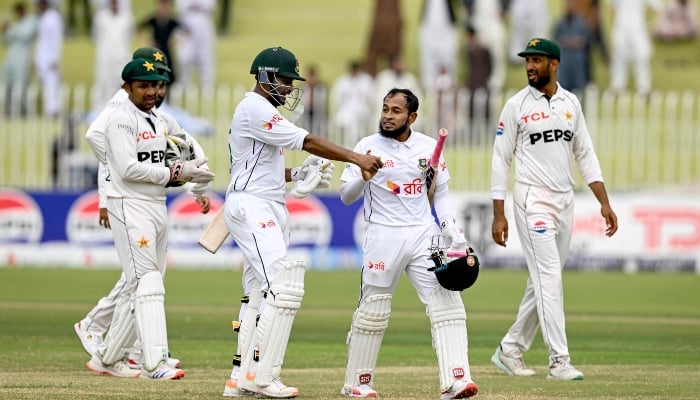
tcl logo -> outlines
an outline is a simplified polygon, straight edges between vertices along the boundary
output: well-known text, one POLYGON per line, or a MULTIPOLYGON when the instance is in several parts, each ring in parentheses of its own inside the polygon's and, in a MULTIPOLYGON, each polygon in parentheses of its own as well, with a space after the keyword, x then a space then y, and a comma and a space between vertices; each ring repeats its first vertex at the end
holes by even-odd
POLYGON ((521 119, 524 123, 534 122, 550 118, 549 114, 548 116, 543 110, 542 112, 538 112, 527 115, 522 116, 521 119))
POLYGON ((139 132, 138 139, 139 141, 142 140, 146 141, 147 140, 156 138, 156 134, 154 132, 148 131, 144 131, 140 133, 139 132))
POLYGON ((639 209, 634 212, 634 216, 643 226, 644 246, 650 249, 657 249, 663 246, 662 237, 667 240, 667 244, 670 248, 688 250, 700 248, 700 210, 696 209, 673 210, 653 209, 639 209), (677 233, 669 235, 668 230, 673 227, 686 227, 684 234, 677 233), (668 234, 662 234, 665 230, 668 234))
POLYGON ((139 162, 149 161, 149 160, 153 163, 161 163, 164 159, 165 151, 161 150, 155 150, 148 152, 137 152, 137 158, 139 162))

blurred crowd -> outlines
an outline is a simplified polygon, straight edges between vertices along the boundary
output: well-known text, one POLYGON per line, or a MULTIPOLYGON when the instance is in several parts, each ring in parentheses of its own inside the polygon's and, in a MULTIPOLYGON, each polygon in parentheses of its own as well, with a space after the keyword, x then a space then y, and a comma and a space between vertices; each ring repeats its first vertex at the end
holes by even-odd
MULTIPOLYGON (((646 95, 652 88, 650 65, 654 42, 696 41, 698 24, 694 0, 561 0, 563 14, 553 15, 549 0, 422 0, 417 38, 405 36, 401 0, 374 0, 363 59, 348 60, 346 73, 331 82, 324 83, 318 64, 306 68, 309 79, 305 84, 303 126, 313 131, 323 131, 327 124, 342 131, 346 144, 354 143, 371 129, 378 118, 381 94, 393 87, 409 88, 425 102, 436 124, 445 124, 455 119, 455 112, 464 112, 471 118, 489 119, 489 98, 504 89, 508 65, 523 63, 516 54, 531 37, 547 37, 558 41, 562 52, 559 78, 561 86, 581 95, 587 86, 596 82, 592 60, 595 52, 610 72, 610 90, 618 92, 630 90, 646 95), (420 54, 416 72, 407 69, 403 58, 407 40, 414 40, 420 54), (610 32, 604 32, 601 15, 611 15, 610 32), (453 109, 458 105, 468 104, 464 111, 453 109), (460 89, 466 98, 458 99, 460 89)), ((173 68, 172 81, 183 86, 195 84, 208 91, 216 84, 216 36, 229 33, 232 0, 153 0, 153 11, 143 20, 135 21, 131 0, 19 0, 13 4, 11 18, 2 23, 2 40, 7 49, 0 78, 5 115, 25 115, 27 90, 31 81, 38 83, 42 99, 40 110, 46 117, 59 117, 62 111, 60 63, 62 43, 68 36, 90 34, 95 44, 94 78, 90 103, 96 108, 104 104, 121 84, 121 66, 129 60, 134 39, 162 49, 173 68)))

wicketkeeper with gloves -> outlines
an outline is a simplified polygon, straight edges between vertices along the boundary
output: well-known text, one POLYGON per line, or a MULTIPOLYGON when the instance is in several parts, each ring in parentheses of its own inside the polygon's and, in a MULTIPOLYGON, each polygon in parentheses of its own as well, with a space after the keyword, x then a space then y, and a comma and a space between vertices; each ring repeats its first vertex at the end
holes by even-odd
POLYGON ((468 359, 466 312, 459 291, 449 290, 440 285, 434 272, 435 264, 431 257, 431 248, 436 238, 444 240, 446 253, 465 253, 469 247, 467 241, 455 222, 456 212, 448 187, 449 173, 442 155, 435 180, 434 209, 442 227, 442 233, 431 211, 425 179, 429 161, 437 140, 411 128, 418 115, 419 99, 409 89, 393 89, 384 97, 378 133, 362 138, 354 148, 355 152, 378 155, 386 164, 374 177, 363 176, 359 169, 351 165, 345 168, 341 177, 340 195, 344 204, 351 204, 363 196, 364 216, 367 226, 363 247, 362 281, 358 306, 353 315, 350 331, 347 338, 348 352, 345 381, 340 393, 349 397, 378 397, 374 387, 375 367, 383 337, 389 323, 392 296, 404 271, 415 288, 430 320, 433 345, 437 355, 441 393, 440 399, 458 399, 474 396, 479 389, 472 380, 468 359))
POLYGON ((326 160, 309 159, 299 169, 285 168, 285 150, 303 150, 322 158, 352 163, 370 177, 382 167, 382 160, 374 155, 360 154, 334 144, 295 125, 279 113, 277 108, 282 106, 291 111, 298 105, 301 93, 294 85, 295 80, 305 80, 299 73, 298 59, 289 50, 279 47, 264 49, 253 60, 250 71, 257 81, 254 90, 245 94, 235 109, 229 131, 229 147, 231 154, 231 180, 226 193, 224 220, 231 235, 244 255, 243 286, 247 301, 242 308, 240 328, 239 333, 240 357, 240 375, 238 366, 234 367, 225 387, 224 396, 239 396, 244 391, 263 396, 277 398, 290 398, 299 395, 297 388, 286 386, 279 377, 293 321, 304 294, 304 274, 306 266, 303 261, 290 259, 287 254, 289 242, 288 213, 285 202, 285 183, 295 181, 291 195, 302 196, 308 193, 324 180, 324 173, 332 172, 326 160), (257 346, 258 362, 252 359, 257 346), (254 310, 260 310, 260 318, 256 325, 257 314, 254 310))
POLYGON ((107 204, 115 245, 125 278, 124 292, 129 294, 117 302, 107 335, 88 364, 91 369, 107 375, 142 377, 154 379, 178 379, 184 376, 184 371, 167 364, 169 354, 164 305, 165 290, 162 277, 165 265, 168 230, 168 221, 166 203, 166 187, 180 185, 185 182, 206 183, 214 179, 214 174, 201 166, 207 159, 178 160, 166 166, 167 122, 154 108, 157 99, 158 89, 166 78, 153 62, 144 58, 135 58, 124 66, 122 76, 129 101, 116 105, 107 119, 104 137, 104 154, 95 154, 99 158, 104 157, 110 169, 110 183, 107 187, 107 204), (125 349, 132 346, 137 335, 141 342, 144 362, 140 371, 130 372, 127 365, 125 349))

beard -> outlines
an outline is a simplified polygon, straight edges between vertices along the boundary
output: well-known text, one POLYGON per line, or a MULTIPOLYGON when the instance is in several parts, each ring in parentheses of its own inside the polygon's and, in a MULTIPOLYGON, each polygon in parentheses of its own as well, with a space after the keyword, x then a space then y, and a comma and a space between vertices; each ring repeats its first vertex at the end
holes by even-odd
POLYGON ((388 138, 396 138, 408 130, 409 126, 408 121, 406 121, 403 125, 398 127, 398 128, 392 130, 384 129, 382 126, 382 124, 380 120, 379 126, 379 130, 381 135, 388 138))

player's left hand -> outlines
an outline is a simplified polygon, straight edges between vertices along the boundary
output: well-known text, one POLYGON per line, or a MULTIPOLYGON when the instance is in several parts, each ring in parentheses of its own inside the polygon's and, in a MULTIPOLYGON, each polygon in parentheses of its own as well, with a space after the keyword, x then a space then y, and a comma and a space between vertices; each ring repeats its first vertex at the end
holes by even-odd
POLYGON ((296 181, 291 190, 290 189, 290 194, 296 198, 303 198, 309 195, 313 191, 319 188, 326 188, 330 186, 330 181, 332 178, 332 174, 334 167, 332 163, 327 160, 319 158, 315 164, 308 166, 305 179, 296 181))
POLYGON ((442 235, 446 245, 450 250, 455 251, 464 252, 468 249, 468 244, 466 239, 461 229, 460 229, 455 225, 454 221, 447 219, 441 223, 442 235))
POLYGON ((618 224, 617 217, 615 213, 610 206, 602 206, 601 209, 601 214, 604 218, 606 222, 606 230, 605 232, 606 236, 610 237, 614 235, 618 229, 618 224))
POLYGON ((195 202, 200 206, 200 212, 203 214, 207 214, 210 210, 210 205, 211 205, 209 197, 207 196, 201 195, 203 196, 198 196, 195 198, 195 202))
POLYGON ((111 230, 111 226, 109 221, 108 212, 107 208, 100 208, 99 211, 99 225, 104 227, 111 230))

